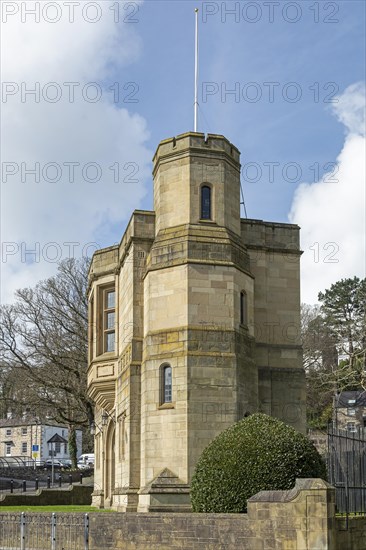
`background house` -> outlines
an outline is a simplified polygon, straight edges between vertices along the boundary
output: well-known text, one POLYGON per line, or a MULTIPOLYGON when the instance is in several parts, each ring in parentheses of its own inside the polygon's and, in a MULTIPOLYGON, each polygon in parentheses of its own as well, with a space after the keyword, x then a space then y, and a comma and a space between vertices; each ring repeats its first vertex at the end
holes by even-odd
MULTIPOLYGON (((51 446, 48 442, 56 433, 67 442, 69 434, 69 429, 65 426, 60 425, 41 423, 39 419, 32 417, 10 418, 0 420, 0 457, 8 458, 13 457, 23 458, 25 460, 45 460, 51 457, 51 446)), ((60 459, 70 459, 67 443, 54 442, 55 458, 60 459)), ((81 430, 76 430, 77 450, 78 448, 77 457, 82 453, 82 434, 81 430)))
POLYGON ((366 429, 366 391, 345 391, 341 392, 335 397, 334 412, 334 418, 335 426, 340 429, 344 429, 350 432, 356 432, 360 429, 366 429))

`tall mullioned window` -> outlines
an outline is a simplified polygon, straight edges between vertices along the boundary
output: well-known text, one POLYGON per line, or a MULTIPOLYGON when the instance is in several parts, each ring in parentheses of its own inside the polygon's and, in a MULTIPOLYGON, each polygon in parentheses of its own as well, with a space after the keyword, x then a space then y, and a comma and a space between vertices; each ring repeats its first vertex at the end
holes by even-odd
POLYGON ((115 352, 115 289, 106 289, 103 293, 103 352, 115 352))
POLYGON ((168 403, 172 403, 172 369, 170 365, 163 365, 161 369, 161 404, 168 403))
POLYGON ((94 330, 94 314, 95 316, 94 307, 94 297, 92 297, 89 303, 89 360, 92 361, 94 352, 93 348, 94 344, 95 331, 94 330))
POLYGON ((203 185, 201 188, 201 219, 205 220, 210 220, 211 218, 211 211, 212 207, 211 202, 211 189, 208 185, 203 185))

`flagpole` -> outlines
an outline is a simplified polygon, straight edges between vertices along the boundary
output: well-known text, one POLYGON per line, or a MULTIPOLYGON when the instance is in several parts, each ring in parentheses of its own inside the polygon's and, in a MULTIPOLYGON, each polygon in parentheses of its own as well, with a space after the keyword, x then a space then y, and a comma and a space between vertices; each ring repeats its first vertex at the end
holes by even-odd
POLYGON ((198 12, 198 8, 195 8, 195 88, 194 111, 194 132, 197 132, 197 124, 198 96, 198 12))

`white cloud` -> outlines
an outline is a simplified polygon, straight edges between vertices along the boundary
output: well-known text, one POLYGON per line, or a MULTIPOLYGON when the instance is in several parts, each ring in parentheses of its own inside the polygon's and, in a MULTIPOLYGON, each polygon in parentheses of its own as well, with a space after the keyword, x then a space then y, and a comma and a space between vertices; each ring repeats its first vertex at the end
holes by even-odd
POLYGON ((290 222, 299 224, 301 228, 301 245, 304 252, 302 259, 302 302, 315 303, 319 291, 323 291, 339 279, 356 276, 365 277, 365 168, 366 164, 365 153, 365 84, 358 83, 348 87, 333 106, 333 110, 339 121, 345 125, 346 135, 343 148, 336 161, 337 172, 327 174, 318 182, 312 184, 302 183, 296 191, 289 216, 290 222))
MULTIPOLYGON (((89 23, 76 12, 74 24, 69 22, 68 13, 63 12, 60 22, 52 24, 42 19, 37 24, 29 15, 22 24, 19 13, 2 25, 4 51, 2 59, 4 83, 14 82, 20 91, 6 97, 2 107, 2 164, 13 162, 18 170, 16 174, 1 178, 1 231, 2 249, 1 276, 1 302, 11 301, 15 288, 34 285, 39 279, 47 277, 55 271, 54 256, 58 254, 63 258, 71 254, 69 242, 81 243, 73 249, 76 256, 88 242, 97 242, 101 234, 108 238, 112 225, 121 222, 121 234, 125 222, 133 209, 138 207, 146 193, 146 182, 150 177, 150 164, 152 153, 145 144, 149 136, 145 120, 129 108, 137 109, 137 104, 124 104, 123 108, 114 104, 114 94, 105 88, 105 78, 119 83, 123 97, 134 91, 134 84, 124 91, 123 87, 129 80, 128 66, 138 59, 142 47, 137 25, 125 23, 114 24, 114 12, 110 10, 111 2, 99 2, 103 15, 97 23, 89 23), (35 88, 37 82, 41 91, 38 103, 32 95, 27 95, 22 102, 21 90, 35 88), (25 173, 25 168, 34 168, 37 162, 40 168, 40 183, 35 182, 33 175, 25 173), (64 82, 76 82, 74 103, 69 100, 69 88, 64 82), (97 164, 101 181, 90 183, 97 170, 91 166, 85 173, 85 167, 89 163, 97 164), (61 91, 61 99, 54 103, 44 100, 41 90, 49 99, 57 90, 61 91), (94 103, 86 99, 98 90, 102 93, 100 100, 94 103), (70 162, 80 163, 75 168, 75 182, 70 181, 70 162), (42 170, 51 161, 60 167, 50 167, 42 176, 42 170), (36 254, 21 255, 21 250, 37 250, 36 254), (83 88, 94 81, 99 87, 83 88), (48 181, 57 175, 61 178, 55 183, 48 181), (58 86, 46 88, 49 82, 55 82, 58 86), (58 244, 50 247, 49 242, 58 244)), ((4 84, 9 91, 12 85, 4 84)))
POLYGON ((348 87, 343 94, 337 97, 338 102, 333 104, 333 110, 339 121, 345 125, 347 133, 365 136, 365 83, 359 82, 348 87))

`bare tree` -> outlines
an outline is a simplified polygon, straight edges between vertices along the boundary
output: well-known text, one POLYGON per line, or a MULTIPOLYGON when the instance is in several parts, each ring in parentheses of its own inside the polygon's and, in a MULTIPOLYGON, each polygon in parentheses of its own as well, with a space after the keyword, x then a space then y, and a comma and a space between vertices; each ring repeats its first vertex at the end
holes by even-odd
POLYGON ((60 262, 56 276, 40 282, 33 288, 17 290, 15 304, 1 306, 0 348, 3 368, 22 378, 22 382, 26 384, 24 400, 27 408, 41 417, 69 425, 72 438, 75 428, 89 426, 93 418, 93 407, 86 393, 87 349, 87 303, 86 292, 89 261, 85 259, 68 259, 60 262))
POLYGON ((303 352, 303 363, 306 374, 307 394, 307 404, 308 422, 311 427, 322 428, 326 426, 331 417, 334 391, 334 378, 333 373, 336 371, 338 363, 338 356, 335 339, 330 333, 321 315, 320 306, 311 306, 306 304, 302 304, 301 309, 301 329, 303 352))

